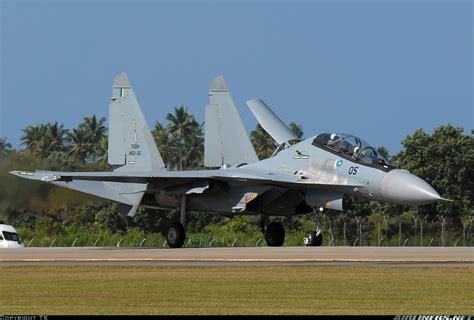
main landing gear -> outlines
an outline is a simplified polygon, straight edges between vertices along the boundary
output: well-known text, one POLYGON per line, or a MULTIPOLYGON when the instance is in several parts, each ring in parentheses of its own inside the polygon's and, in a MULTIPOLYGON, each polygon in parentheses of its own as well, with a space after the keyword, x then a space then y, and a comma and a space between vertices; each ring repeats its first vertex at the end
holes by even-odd
POLYGON ((305 236, 303 240, 305 246, 321 246, 323 238, 321 225, 320 220, 320 212, 322 212, 321 207, 319 210, 315 212, 315 216, 316 230, 314 231, 308 231, 305 236))
POLYGON ((172 222, 168 228, 166 235, 166 239, 169 247, 172 248, 178 248, 182 247, 185 241, 185 239, 186 235, 184 225, 179 222, 172 222))
POLYGON ((180 222, 172 222, 169 226, 166 234, 166 238, 169 248, 181 248, 184 244, 186 236, 185 228, 186 218, 186 199, 187 201, 186 195, 182 195, 181 201, 180 222))
POLYGON ((268 225, 268 217, 262 217, 260 223, 261 230, 265 237, 266 242, 268 246, 273 247, 278 247, 283 245, 285 237, 285 232, 284 228, 282 224, 278 222, 273 222, 268 225))

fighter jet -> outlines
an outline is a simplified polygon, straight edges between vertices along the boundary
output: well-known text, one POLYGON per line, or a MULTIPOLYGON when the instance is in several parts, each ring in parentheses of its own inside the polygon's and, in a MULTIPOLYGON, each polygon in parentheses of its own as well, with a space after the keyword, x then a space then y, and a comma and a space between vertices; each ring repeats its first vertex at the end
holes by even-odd
POLYGON ((260 124, 272 137, 278 146, 270 158, 260 160, 254 151, 223 77, 218 77, 212 82, 209 94, 209 104, 206 108, 204 164, 210 170, 170 171, 164 163, 148 127, 131 84, 126 74, 122 73, 114 78, 111 102, 109 106, 109 127, 108 162, 113 170, 109 172, 12 171, 11 174, 24 178, 40 181, 90 194, 116 202, 121 213, 134 216, 139 206, 158 209, 180 210, 180 219, 169 224, 166 235, 169 248, 181 248, 185 241, 186 212, 191 211, 211 212, 228 216, 241 215, 260 215, 260 226, 268 246, 282 246, 285 238, 285 231, 281 223, 269 219, 273 216, 289 216, 315 213, 317 229, 309 232, 304 236, 304 245, 317 246, 323 242, 318 213, 326 209, 343 210, 342 200, 345 194, 394 204, 415 205, 429 204, 441 199, 440 195, 425 181, 405 170, 393 167, 370 145, 358 137, 349 134, 329 132, 301 140, 284 124, 262 100, 257 99, 248 101, 248 105, 260 124))

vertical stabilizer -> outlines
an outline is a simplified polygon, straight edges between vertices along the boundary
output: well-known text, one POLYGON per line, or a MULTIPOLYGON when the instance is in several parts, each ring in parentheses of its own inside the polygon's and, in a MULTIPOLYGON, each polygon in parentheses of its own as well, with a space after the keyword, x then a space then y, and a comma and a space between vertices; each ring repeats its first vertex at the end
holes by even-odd
POLYGON ((115 170, 128 171, 140 171, 163 170, 165 166, 149 129, 134 92, 126 73, 121 73, 115 77, 113 84, 112 100, 109 106, 109 129, 108 152, 108 162, 115 170))
POLYGON ((205 119, 205 143, 204 164, 208 167, 220 167, 225 164, 232 165, 247 163, 257 162, 258 158, 254 149, 246 132, 239 114, 226 86, 223 76, 219 76, 212 81, 211 88, 209 94, 209 104, 206 108, 205 119))

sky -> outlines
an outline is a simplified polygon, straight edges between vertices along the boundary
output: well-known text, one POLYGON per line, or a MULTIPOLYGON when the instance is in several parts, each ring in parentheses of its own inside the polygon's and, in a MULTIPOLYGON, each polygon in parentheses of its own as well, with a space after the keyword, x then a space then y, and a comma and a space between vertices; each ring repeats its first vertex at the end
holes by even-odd
POLYGON ((150 127, 157 121, 164 122, 167 113, 177 106, 184 105, 203 123, 210 83, 214 77, 223 74, 248 132, 255 128, 256 122, 246 104, 248 99, 261 98, 286 122, 294 121, 302 125, 306 138, 325 132, 347 132, 358 136, 375 146, 385 146, 393 155, 402 149, 401 140, 419 128, 429 133, 438 126, 448 124, 464 128, 467 134, 474 125, 473 88, 473 1, 405 1, 262 1, 112 1, 108 0, 58 1, 0 0, 0 137, 5 137, 16 148, 20 147, 21 130, 29 125, 58 121, 71 130, 87 116, 107 117, 113 77, 121 72, 127 72, 150 127))

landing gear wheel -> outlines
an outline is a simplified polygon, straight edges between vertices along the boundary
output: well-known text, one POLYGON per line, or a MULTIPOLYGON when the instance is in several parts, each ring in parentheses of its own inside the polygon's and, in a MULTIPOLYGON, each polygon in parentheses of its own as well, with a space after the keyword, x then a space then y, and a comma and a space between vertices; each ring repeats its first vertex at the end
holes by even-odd
POLYGON ((178 248, 182 247, 185 241, 185 239, 186 235, 185 230, 182 224, 178 222, 173 222, 168 228, 166 236, 167 243, 170 248, 178 248))
POLYGON ((303 240, 304 240, 304 245, 307 246, 321 246, 322 242, 323 239, 321 230, 316 230, 318 231, 308 231, 303 240))
POLYGON ((275 247, 282 246, 284 242, 285 236, 285 232, 284 228, 281 223, 275 222, 271 222, 267 227, 265 233, 265 238, 268 246, 275 247))

